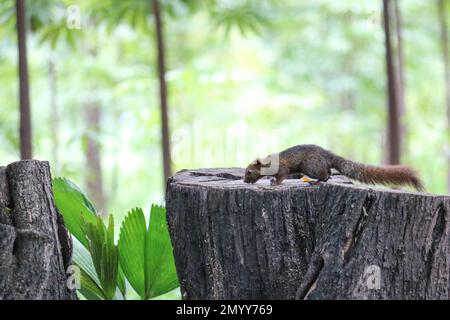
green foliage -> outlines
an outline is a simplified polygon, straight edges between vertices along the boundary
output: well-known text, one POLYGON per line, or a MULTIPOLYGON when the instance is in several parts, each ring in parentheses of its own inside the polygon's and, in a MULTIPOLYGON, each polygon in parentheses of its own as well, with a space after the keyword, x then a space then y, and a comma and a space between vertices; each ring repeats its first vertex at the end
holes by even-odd
POLYGON ((258 33, 265 27, 269 27, 269 20, 263 10, 261 10, 261 1, 250 1, 242 1, 220 6, 216 1, 210 1, 209 10, 214 27, 219 28, 224 28, 226 34, 229 34, 231 29, 235 27, 243 34, 250 32, 258 33))
MULTIPOLYGON (((32 31, 36 31, 51 22, 51 15, 49 15, 49 11, 54 7, 56 1, 50 0, 39 0, 37 1, 26 1, 26 17, 28 28, 32 31)), ((13 0, 4 0, 0 2, 0 22, 12 31, 15 29, 16 12, 15 5, 16 2, 13 0)))
POLYGON ((170 237, 167 229, 166 216, 166 209, 160 206, 153 205, 151 209, 149 225, 145 241, 145 250, 146 290, 147 297, 157 297, 176 288, 178 284, 170 237))
POLYGON ((80 268, 81 276, 81 287, 79 290, 80 293, 85 299, 90 300, 101 300, 108 299, 106 295, 104 294, 102 289, 92 278, 88 276, 84 269, 80 268))
POLYGON ((131 285, 140 296, 144 299, 153 298, 168 292, 172 290, 178 286, 172 252, 172 247, 166 225, 165 214, 165 208, 153 205, 151 209, 150 218, 148 229, 145 228, 145 220, 143 211, 138 208, 132 210, 124 220, 121 229, 119 241, 120 262, 125 274, 131 285))
POLYGON ((66 225, 72 234, 86 247, 88 247, 88 240, 84 228, 85 223, 95 224, 97 221, 97 214, 94 207, 91 202, 80 190, 76 185, 69 180, 64 178, 55 178, 53 181, 53 187, 55 203, 61 214, 63 214, 66 225))
POLYGON ((85 223, 84 228, 85 233, 88 240, 88 246, 104 295, 108 299, 114 299, 117 284, 118 264, 118 249, 114 242, 114 225, 113 216, 110 214, 109 219, 108 228, 104 224, 102 218, 98 215, 96 223, 85 223))
POLYGON ((72 260, 76 265, 80 267, 81 273, 81 284, 80 293, 86 298, 90 300, 107 299, 101 287, 90 252, 76 239, 73 239, 73 249, 72 260))
POLYGON ((119 238, 117 246, 114 240, 114 223, 113 216, 109 215, 108 226, 104 224, 102 217, 96 215, 95 210, 90 202, 75 184, 64 178, 55 178, 52 183, 56 206, 62 215, 69 230, 75 236, 73 262, 81 268, 81 287, 80 292, 86 299, 118 299, 126 297, 126 281, 130 284, 142 299, 153 299, 178 287, 178 281, 173 258, 172 247, 165 219, 165 211, 163 207, 152 205, 148 228, 141 208, 132 209, 121 225, 119 238))
POLYGON ((132 209, 123 221, 121 228, 119 241, 118 245, 120 250, 120 263, 125 274, 130 284, 141 297, 146 297, 145 264, 145 239, 147 233, 145 219, 142 209, 132 209))

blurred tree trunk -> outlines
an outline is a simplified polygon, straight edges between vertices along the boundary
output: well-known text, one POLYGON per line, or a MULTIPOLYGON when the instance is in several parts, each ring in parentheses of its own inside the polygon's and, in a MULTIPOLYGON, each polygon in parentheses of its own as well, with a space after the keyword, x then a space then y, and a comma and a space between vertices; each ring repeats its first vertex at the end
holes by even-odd
POLYGON ((447 119, 447 144, 446 148, 447 166, 448 164, 447 173, 447 191, 449 195, 450 193, 450 132, 450 77, 449 56, 448 29, 446 15, 446 10, 447 10, 445 2, 447 0, 438 0, 438 12, 440 29, 442 52, 444 66, 445 84, 445 96, 447 119))
POLYGON ((32 159, 31 127, 31 118, 29 92, 28 73, 27 59, 26 36, 26 17, 24 0, 16 0, 16 21, 18 41, 19 76, 19 87, 20 95, 19 93, 20 105, 20 145, 21 159, 32 159))
MULTIPOLYGON (((112 148, 112 154, 109 158, 112 163, 111 168, 112 166, 110 181, 110 188, 107 193, 109 199, 114 199, 118 196, 119 184, 120 164, 120 138, 121 132, 118 130, 116 130, 113 137, 114 141, 112 148)), ((110 107, 110 111, 109 113, 112 118, 113 127, 118 128, 120 127, 120 123, 119 119, 120 117, 120 113, 115 104, 110 107)))
POLYGON ((399 59, 399 44, 400 40, 396 31, 395 25, 399 28, 398 22, 396 21, 395 4, 393 0, 383 0, 383 17, 385 37, 386 57, 387 84, 388 96, 388 113, 387 156, 387 162, 390 164, 396 164, 400 163, 402 144, 403 140, 400 119, 402 110, 404 110, 404 90, 400 74, 401 74, 403 59, 399 59))
POLYGON ((395 0, 395 8, 397 45, 398 51, 397 49, 398 64, 399 82, 401 90, 402 91, 399 97, 400 101, 399 105, 400 135, 401 139, 400 143, 401 147, 400 154, 404 154, 407 150, 406 141, 406 135, 407 129, 405 121, 406 108, 405 103, 405 88, 404 63, 403 40, 402 26, 402 22, 400 10, 399 5, 399 1, 395 0))
POLYGON ((49 91, 50 99, 50 125, 52 145, 51 147, 52 159, 52 166, 53 170, 60 167, 59 166, 58 152, 59 148, 59 136, 58 132, 59 116, 59 110, 57 102, 56 72, 55 65, 51 58, 48 62, 49 91))
POLYGON ((103 189, 102 168, 101 163, 99 135, 100 131, 100 125, 101 111, 99 103, 96 101, 92 101, 85 104, 86 119, 88 130, 86 137, 86 150, 87 180, 87 184, 88 194, 91 198, 99 212, 106 215, 105 198, 103 189))
POLYGON ((158 70, 160 93, 161 120, 162 126, 162 147, 163 159, 164 181, 164 186, 171 173, 171 159, 169 127, 167 96, 167 85, 165 77, 165 56, 164 47, 163 28, 160 8, 158 0, 152 0, 152 8, 154 16, 158 55, 158 70))
MULTIPOLYGON (((102 170, 100 134, 101 128, 101 106, 96 95, 96 89, 91 87, 91 93, 89 99, 85 104, 84 108, 87 130, 85 137, 85 145, 86 159, 87 175, 86 182, 88 193, 98 211, 102 214, 107 214, 106 209, 106 201, 104 191, 102 170)), ((86 49, 88 55, 94 62, 97 58, 97 45, 93 44, 86 49)), ((91 25, 95 25, 95 21, 93 21, 91 25)))

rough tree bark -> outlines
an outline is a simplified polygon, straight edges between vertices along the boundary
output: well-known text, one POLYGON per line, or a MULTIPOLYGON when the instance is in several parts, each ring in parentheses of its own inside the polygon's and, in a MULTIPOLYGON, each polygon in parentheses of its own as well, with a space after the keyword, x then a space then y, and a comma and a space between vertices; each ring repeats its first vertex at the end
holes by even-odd
POLYGON ((449 249, 450 233, 449 227, 450 197, 355 185, 342 176, 333 176, 329 182, 316 186, 311 186, 299 180, 285 180, 281 186, 271 187, 268 180, 261 180, 253 186, 242 182, 243 169, 202 169, 179 172, 169 179, 166 198, 167 217, 183 299, 315 299, 449 299, 449 249))
POLYGON ((71 257, 71 240, 65 228, 61 217, 54 206, 49 163, 30 160, 12 163, 6 167, 0 167, 0 300, 7 299, 76 299, 76 294, 74 290, 69 290, 66 284, 67 279, 66 268, 70 265, 71 257))

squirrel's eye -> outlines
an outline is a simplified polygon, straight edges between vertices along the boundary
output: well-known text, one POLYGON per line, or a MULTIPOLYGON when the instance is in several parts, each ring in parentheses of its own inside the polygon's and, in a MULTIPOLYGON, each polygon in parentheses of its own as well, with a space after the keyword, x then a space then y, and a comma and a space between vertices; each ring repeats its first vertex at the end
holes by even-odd
POLYGON ((247 173, 248 174, 250 175, 252 172, 251 170, 248 170, 247 173))

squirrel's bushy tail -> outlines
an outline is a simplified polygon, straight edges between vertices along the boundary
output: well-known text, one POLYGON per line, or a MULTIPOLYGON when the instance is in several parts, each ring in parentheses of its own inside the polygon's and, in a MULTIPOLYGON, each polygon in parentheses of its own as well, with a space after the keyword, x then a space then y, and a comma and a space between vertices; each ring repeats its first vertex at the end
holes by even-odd
POLYGON ((416 171, 408 166, 400 165, 373 166, 355 162, 346 159, 339 156, 334 155, 332 163, 332 166, 342 174, 352 179, 368 184, 378 184, 398 186, 408 185, 413 187, 418 191, 425 191, 423 184, 416 171))

